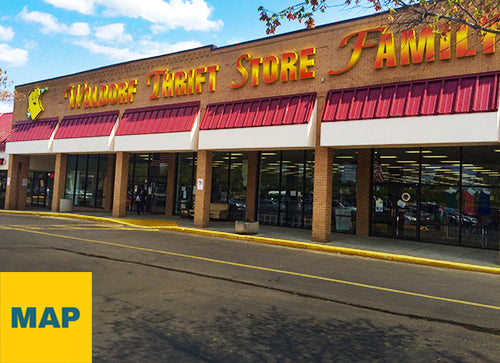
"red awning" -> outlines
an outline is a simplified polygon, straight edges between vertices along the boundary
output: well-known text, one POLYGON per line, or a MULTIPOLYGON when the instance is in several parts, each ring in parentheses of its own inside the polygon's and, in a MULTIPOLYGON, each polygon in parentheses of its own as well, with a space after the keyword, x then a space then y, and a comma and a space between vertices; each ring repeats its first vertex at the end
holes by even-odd
POLYGON ((5 148, 5 143, 8 138, 12 132, 12 113, 7 113, 1 114, 0 112, 0 149, 2 146, 2 144, 5 148))
POLYGON ((51 136, 58 122, 58 118, 52 118, 50 119, 42 119, 34 121, 25 121, 17 122, 13 127, 14 130, 7 140, 7 142, 29 141, 38 140, 48 140, 51 136))
POLYGON ((107 112, 88 114, 65 116, 61 122, 55 136, 55 139, 82 138, 85 137, 96 137, 109 136, 118 118, 119 111, 111 111, 107 112))
POLYGON ((271 98, 256 99, 215 104, 208 105, 202 119, 200 129, 205 130, 223 129, 266 126, 282 125, 305 124, 310 120, 316 98, 316 93, 310 93, 306 94, 293 95, 271 98))
POLYGON ((368 119, 435 115, 481 112, 494 112, 498 110, 500 72, 425 80, 403 83, 382 85, 352 89, 333 90, 329 91, 325 107, 323 112, 322 121, 340 121, 368 119))
POLYGON ((117 129, 116 136, 150 134, 160 133, 187 132, 191 131, 199 111, 200 106, 200 102, 191 102, 187 103, 172 104, 150 107, 131 109, 125 111, 117 129))

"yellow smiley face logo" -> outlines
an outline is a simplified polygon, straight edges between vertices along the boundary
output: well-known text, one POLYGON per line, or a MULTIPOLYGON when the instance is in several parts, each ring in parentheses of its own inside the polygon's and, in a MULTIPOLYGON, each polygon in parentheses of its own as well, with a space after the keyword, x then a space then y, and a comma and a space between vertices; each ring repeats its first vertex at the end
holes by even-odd
POLYGON ((47 90, 47 88, 35 88, 29 93, 28 100, 28 108, 27 117, 33 121, 37 119, 41 114, 44 110, 43 106, 41 102, 41 97, 47 90))

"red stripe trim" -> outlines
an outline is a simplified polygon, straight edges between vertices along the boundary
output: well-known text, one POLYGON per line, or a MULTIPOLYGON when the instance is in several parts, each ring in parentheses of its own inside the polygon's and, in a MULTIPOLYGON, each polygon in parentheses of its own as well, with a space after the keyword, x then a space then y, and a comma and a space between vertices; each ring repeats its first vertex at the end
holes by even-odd
POLYGON ((425 80, 394 84, 381 85, 351 89, 331 90, 328 94, 322 117, 323 122, 381 118, 402 117, 429 115, 482 112, 494 112, 498 110, 499 104, 498 100, 500 77, 500 72, 489 73, 425 80))
POLYGON ((116 122, 119 112, 120 111, 110 111, 106 112, 66 116, 62 119, 54 139, 82 138, 85 137, 96 137, 109 136, 116 122))
POLYGON ((40 119, 36 121, 32 121, 30 120, 17 122, 13 127, 13 132, 6 141, 9 142, 27 141, 42 140, 48 140, 51 136, 58 122, 58 118, 52 118, 48 119, 40 119))
POLYGON ((301 124, 308 123, 310 119, 316 98, 316 93, 292 95, 279 97, 255 99, 213 104, 208 105, 202 119, 200 129, 205 130, 221 129, 283 125, 301 124))
POLYGON ((200 102, 186 102, 188 103, 171 104, 149 107, 130 109, 126 109, 117 129, 116 136, 150 134, 160 133, 183 132, 191 131, 200 108, 200 102))

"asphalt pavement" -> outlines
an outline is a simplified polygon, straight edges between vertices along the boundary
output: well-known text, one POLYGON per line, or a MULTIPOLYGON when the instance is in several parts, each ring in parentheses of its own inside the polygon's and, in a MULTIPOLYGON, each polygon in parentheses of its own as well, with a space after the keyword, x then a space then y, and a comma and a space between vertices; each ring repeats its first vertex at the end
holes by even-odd
POLYGON ((68 218, 86 219, 106 223, 116 223, 186 233, 200 234, 232 239, 243 240, 259 243, 275 244, 289 247, 360 256, 409 263, 489 273, 500 274, 499 251, 450 245, 410 241, 376 237, 366 237, 348 234, 332 233, 332 240, 328 243, 319 243, 311 242, 311 230, 274 226, 260 225, 258 234, 251 235, 243 235, 234 233, 234 222, 224 221, 210 221, 209 228, 193 228, 193 219, 158 214, 128 215, 124 218, 113 218, 110 212, 98 211, 74 211, 70 213, 51 213, 44 210, 14 211, 0 210, 0 213, 16 214, 16 213, 68 218))

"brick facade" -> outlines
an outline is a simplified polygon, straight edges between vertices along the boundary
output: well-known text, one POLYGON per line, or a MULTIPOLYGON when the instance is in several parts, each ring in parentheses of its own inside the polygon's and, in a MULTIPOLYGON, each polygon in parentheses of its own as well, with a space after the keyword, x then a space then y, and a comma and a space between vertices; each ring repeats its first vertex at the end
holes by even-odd
POLYGON ((60 200, 64 198, 65 194, 66 179, 66 175, 68 155, 59 153, 56 156, 55 168, 54 173, 54 181, 52 202, 52 206, 51 208, 52 212, 59 212, 60 208, 60 200))
POLYGON ((210 211, 211 187, 212 177, 212 168, 213 152, 204 150, 198 152, 196 182, 196 187, 194 226, 197 227, 209 227, 210 211))
POLYGON ((125 152, 118 152, 116 155, 116 164, 115 173, 114 192, 112 213, 113 217, 125 217, 126 213, 127 201, 127 185, 128 181, 129 159, 129 153, 125 152))
MULTIPOLYGON (((380 50, 381 32, 379 27, 387 25, 386 13, 353 20, 219 48, 211 46, 114 65, 16 87, 16 97, 13 116, 13 122, 24 121, 26 113, 26 96, 35 87, 45 87, 49 90, 43 96, 44 113, 41 118, 57 117, 60 121, 64 116, 118 110, 120 118, 126 109, 196 101, 200 103, 200 118, 209 104, 314 92, 317 96, 316 146, 308 144, 308 148, 315 151, 312 240, 326 242, 331 241, 332 207, 332 168, 334 149, 321 145, 321 116, 328 90, 343 89, 475 73, 499 71, 500 53, 484 54, 481 42, 472 34, 468 46, 475 49, 475 56, 457 57, 457 44, 451 43, 451 59, 439 60, 439 39, 435 39, 436 56, 433 61, 412 62, 402 66, 401 34, 389 27, 384 34, 393 33, 396 64, 389 67, 385 59, 378 68, 375 61, 380 50), (82 92, 82 102, 71 105, 71 86, 75 92, 84 85, 88 85, 91 93, 102 87, 129 89, 118 102, 107 101, 100 107, 82 92), (176 73, 175 77, 202 72, 201 78, 179 82, 171 96, 162 81, 166 70, 176 73), (366 35, 359 59, 348 71, 335 74, 349 65, 356 40, 362 40, 363 30, 366 35), (286 62, 291 62, 297 70, 295 80, 289 71, 281 72, 286 62), (249 78, 244 82, 245 73, 238 64, 238 59, 243 59, 242 65, 249 78), (246 55, 258 62, 253 69, 246 55), (349 39, 347 46, 340 46, 343 39, 349 39), (270 82, 273 72, 279 76, 270 82)), ((129 151, 109 153, 104 186, 104 210, 111 210, 114 217, 126 216, 129 151)), ((371 149, 358 149, 357 202, 357 234, 365 236, 370 234, 371 149)), ((203 189, 196 189, 194 227, 205 227, 209 225, 213 151, 199 150, 194 146, 192 151, 198 151, 198 159, 196 180, 203 180, 203 189)), ((26 186, 29 164, 29 155, 10 155, 9 172, 11 184, 7 189, 6 209, 23 209, 26 201, 26 186)), ((258 151, 256 147, 238 151, 248 151, 248 171, 246 209, 246 219, 257 218, 258 151)), ((176 189, 176 151, 166 143, 165 150, 157 151, 169 153, 165 215, 173 214, 176 189)), ((64 174, 66 156, 57 153, 55 192, 52 207, 56 211, 64 194, 64 174)), ((229 151, 221 144, 220 151, 229 151)))
POLYGON ((312 240, 319 242, 330 242, 331 238, 332 210, 332 184, 333 178, 332 174, 333 158, 333 149, 322 147, 316 148, 315 157, 314 184, 313 211, 312 240))
POLYGON ((26 208, 27 188, 28 183, 29 163, 30 159, 29 155, 10 155, 9 160, 8 181, 6 190, 5 209, 10 210, 23 210, 26 208))

